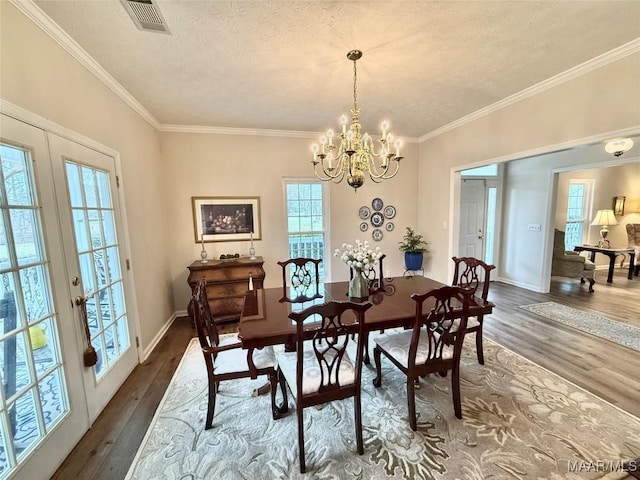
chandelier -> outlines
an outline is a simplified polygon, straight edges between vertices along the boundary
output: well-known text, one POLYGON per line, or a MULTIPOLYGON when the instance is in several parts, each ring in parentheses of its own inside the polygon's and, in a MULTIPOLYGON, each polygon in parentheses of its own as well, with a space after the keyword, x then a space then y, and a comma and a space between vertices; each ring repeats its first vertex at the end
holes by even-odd
POLYGON ((399 167, 399 161, 404 158, 400 154, 401 141, 397 138, 394 144, 392 134, 388 131, 389 125, 386 121, 381 124, 381 135, 378 141, 379 147, 377 151, 374 141, 368 133, 362 134, 359 119, 360 110, 357 104, 357 72, 356 63, 362 56, 362 52, 358 50, 353 50, 347 53, 347 58, 353 62, 353 107, 351 111, 351 125, 347 127, 348 120, 345 114, 340 118, 341 132, 335 140, 338 145, 334 144, 335 133, 329 129, 326 134, 321 136, 319 140, 320 145, 316 144, 312 145, 314 174, 321 180, 339 183, 346 177, 348 184, 356 190, 365 183, 365 173, 376 183, 392 178, 397 174, 399 167), (392 144, 395 148, 395 154, 392 150, 392 144))

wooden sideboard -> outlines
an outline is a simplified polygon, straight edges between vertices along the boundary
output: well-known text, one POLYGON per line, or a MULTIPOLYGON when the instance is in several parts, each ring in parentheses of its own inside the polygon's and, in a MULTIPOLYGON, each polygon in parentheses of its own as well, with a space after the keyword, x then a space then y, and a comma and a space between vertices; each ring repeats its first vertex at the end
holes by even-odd
MULTIPOLYGON (((264 262, 262 256, 252 260, 248 257, 242 257, 237 259, 223 260, 210 260, 205 265, 198 260, 187 267, 189 271, 188 282, 193 293, 197 282, 204 276, 207 283, 207 295, 211 311, 218 321, 233 321, 239 319, 243 307, 244 297, 248 289, 250 276, 251 276, 254 288, 263 288, 263 281, 265 277, 263 266, 264 262)), ((191 315, 191 307, 189 311, 191 315)))

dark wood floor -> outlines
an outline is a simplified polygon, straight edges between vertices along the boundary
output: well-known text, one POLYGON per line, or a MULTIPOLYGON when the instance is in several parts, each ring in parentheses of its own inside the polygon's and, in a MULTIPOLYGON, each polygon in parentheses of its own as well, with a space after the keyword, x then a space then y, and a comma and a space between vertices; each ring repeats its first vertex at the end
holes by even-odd
MULTIPOLYGON (((553 301, 640 326, 640 276, 630 280, 626 279, 626 272, 616 268, 614 282, 606 285, 606 271, 596 271, 595 293, 589 294, 586 287, 575 280, 553 279, 550 294, 540 294, 496 282, 491 285, 490 299, 497 305, 493 314, 485 319, 485 336, 501 344, 617 406, 640 417, 640 353, 545 319, 517 307, 525 304, 553 301)), ((103 479, 116 480, 124 478, 171 378, 194 331, 187 319, 177 319, 146 362, 138 366, 100 416, 53 477, 57 480, 79 479, 103 479)))

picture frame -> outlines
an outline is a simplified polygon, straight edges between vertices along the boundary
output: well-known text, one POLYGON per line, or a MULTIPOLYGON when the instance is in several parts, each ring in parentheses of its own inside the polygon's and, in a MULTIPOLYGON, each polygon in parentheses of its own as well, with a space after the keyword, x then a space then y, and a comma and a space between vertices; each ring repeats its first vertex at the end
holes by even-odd
POLYGON ((261 240, 260 197, 230 196, 217 197, 209 196, 207 197, 191 197, 194 229, 194 239, 196 243, 261 240))

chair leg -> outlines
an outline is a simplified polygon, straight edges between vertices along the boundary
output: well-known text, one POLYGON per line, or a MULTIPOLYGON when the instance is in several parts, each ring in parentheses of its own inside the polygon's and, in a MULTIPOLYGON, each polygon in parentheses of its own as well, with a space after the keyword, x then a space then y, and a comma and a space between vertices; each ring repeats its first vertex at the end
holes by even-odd
POLYGON ((417 431, 417 424, 415 402, 415 378, 408 375, 407 378, 407 391, 408 413, 410 426, 413 431, 417 431))
POLYGON ((374 360, 376 368, 376 376, 373 380, 373 384, 376 388, 381 386, 382 371, 381 373, 381 351, 377 345, 373 352, 374 356, 374 360))
POLYGON ((588 291, 591 293, 595 292, 594 291, 593 286, 595 284, 595 280, 593 279, 589 279, 589 287, 588 291))
POLYGON ((357 453, 362 456, 364 452, 363 443, 362 421, 361 410, 361 397, 359 393, 354 396, 355 427, 356 429, 356 435, 357 453))
POLYGON ((288 401, 287 386, 286 381, 282 373, 278 368, 277 373, 277 378, 280 385, 283 399, 281 404, 278 408, 280 414, 284 414, 288 412, 288 401))
POLYGON ((458 419, 462 419, 461 404, 460 388, 459 375, 459 367, 454 367, 452 370, 452 387, 453 399, 455 415, 458 419))
POLYGON ((363 334, 364 338, 362 339, 364 346, 364 352, 363 361, 366 365, 370 365, 369 349, 369 345, 368 338, 369 337, 368 332, 364 332, 363 334))
POLYGON ((476 349, 478 361, 480 364, 484 365, 483 344, 483 319, 478 318, 480 325, 478 329, 476 330, 475 335, 476 349))
POLYGON ((269 373, 269 378, 271 401, 271 406, 273 419, 276 420, 280 419, 282 415, 280 409, 277 405, 276 401, 277 385, 278 381, 276 372, 275 370, 269 373))
POLYGON ((298 422, 298 432, 299 454, 300 472, 305 474, 306 470, 305 458, 304 443, 304 434, 303 409, 300 405, 296 405, 297 418, 298 422))
POLYGON ((216 400, 216 395, 219 383, 210 378, 208 384, 208 403, 207 414, 205 424, 205 430, 212 428, 212 421, 214 416, 216 400))

